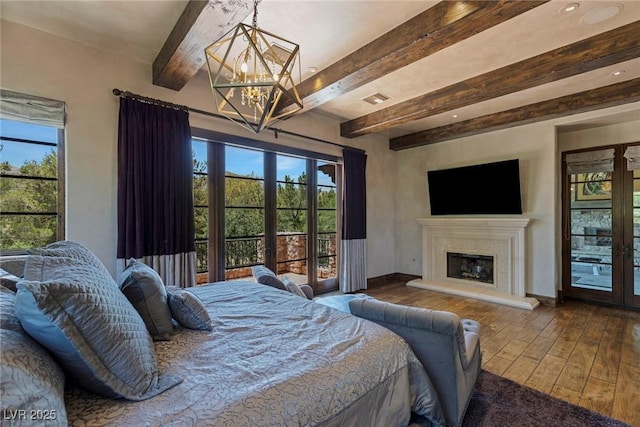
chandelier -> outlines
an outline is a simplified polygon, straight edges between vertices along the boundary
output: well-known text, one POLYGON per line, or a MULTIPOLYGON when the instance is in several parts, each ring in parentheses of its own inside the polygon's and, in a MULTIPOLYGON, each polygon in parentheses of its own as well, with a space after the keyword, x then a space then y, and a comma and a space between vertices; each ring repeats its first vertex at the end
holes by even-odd
POLYGON ((231 120, 256 133, 293 114, 302 109, 302 102, 293 79, 294 73, 297 69, 297 82, 300 83, 299 45, 258 28, 257 21, 257 9, 258 1, 254 0, 254 10, 252 26, 241 23, 205 49, 209 77, 218 112, 231 120))

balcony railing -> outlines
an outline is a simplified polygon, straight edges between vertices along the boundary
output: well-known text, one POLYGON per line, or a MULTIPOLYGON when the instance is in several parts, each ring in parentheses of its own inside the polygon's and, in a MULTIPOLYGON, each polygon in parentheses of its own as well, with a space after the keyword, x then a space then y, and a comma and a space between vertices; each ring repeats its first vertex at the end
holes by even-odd
MULTIPOLYGON (((260 236, 229 238, 225 239, 225 265, 228 273, 232 270, 243 270, 255 265, 264 263, 263 255, 264 249, 264 237, 260 236)), ((290 258, 295 253, 296 261, 306 261, 306 235, 296 235, 278 234, 278 253, 290 258), (305 240, 299 243, 300 238, 305 240)), ((335 270, 336 247, 335 234, 324 234, 318 237, 318 263, 320 268, 335 270)), ((201 274, 208 272, 208 239, 197 239, 195 243, 196 255, 196 271, 201 274)), ((283 260, 280 264, 287 265, 288 261, 283 260)))
POLYGON ((195 242, 196 262, 196 273, 206 273, 208 270, 208 240, 201 240, 197 239, 195 242))
POLYGON ((264 247, 264 237, 239 237, 241 238, 225 239, 225 256, 226 262, 225 264, 227 269, 253 266, 262 262, 261 248, 264 247))

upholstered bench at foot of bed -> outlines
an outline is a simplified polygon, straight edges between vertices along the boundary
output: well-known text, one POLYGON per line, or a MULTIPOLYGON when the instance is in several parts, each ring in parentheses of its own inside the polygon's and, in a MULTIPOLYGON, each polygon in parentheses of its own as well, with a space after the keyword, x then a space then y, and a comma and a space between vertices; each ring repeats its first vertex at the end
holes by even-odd
POLYGON ((435 388, 448 425, 460 427, 481 368, 481 356, 479 335, 480 331, 480 324, 473 320, 460 318, 454 313, 388 303, 370 298, 368 299, 354 299, 349 302, 350 310, 352 314, 372 321, 391 330, 406 340, 427 372, 435 388))

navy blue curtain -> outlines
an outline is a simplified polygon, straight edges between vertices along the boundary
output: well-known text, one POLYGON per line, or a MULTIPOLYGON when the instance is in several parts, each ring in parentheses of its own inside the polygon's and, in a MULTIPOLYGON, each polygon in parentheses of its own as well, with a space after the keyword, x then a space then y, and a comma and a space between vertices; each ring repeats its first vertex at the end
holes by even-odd
POLYGON ((342 292, 354 292, 367 287, 366 280, 366 164, 367 156, 363 151, 346 148, 343 150, 344 168, 343 204, 342 221, 342 235, 340 273, 340 288, 342 292))
POLYGON ((118 230, 117 257, 122 260, 169 255, 195 253, 193 194, 193 166, 190 125, 187 111, 147 103, 130 99, 120 98, 118 141, 118 230))
POLYGON ((345 240, 366 238, 366 163, 367 157, 365 153, 361 151, 346 148, 343 151, 344 169, 343 210, 342 233, 342 239, 345 240))

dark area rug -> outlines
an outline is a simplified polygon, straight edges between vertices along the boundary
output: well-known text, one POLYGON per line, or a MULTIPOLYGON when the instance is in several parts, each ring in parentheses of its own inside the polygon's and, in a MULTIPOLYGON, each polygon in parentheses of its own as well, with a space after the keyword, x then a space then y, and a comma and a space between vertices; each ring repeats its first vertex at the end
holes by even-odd
POLYGON ((620 427, 629 425, 614 419, 555 398, 525 386, 483 370, 477 383, 463 422, 463 427, 490 426, 528 426, 543 427, 556 426, 560 427, 579 426, 613 426, 620 427))

